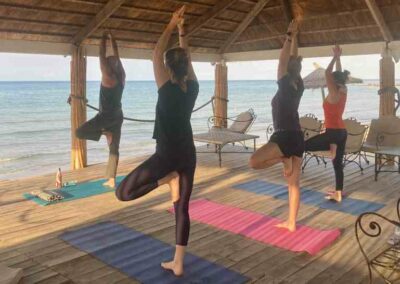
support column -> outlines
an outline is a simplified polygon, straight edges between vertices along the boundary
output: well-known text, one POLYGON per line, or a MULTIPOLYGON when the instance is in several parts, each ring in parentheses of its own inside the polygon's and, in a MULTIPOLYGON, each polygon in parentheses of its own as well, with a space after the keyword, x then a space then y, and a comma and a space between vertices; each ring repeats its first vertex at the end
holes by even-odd
MULTIPOLYGON (((382 54, 382 58, 380 61, 380 89, 391 88, 395 86, 395 64, 392 57, 390 50, 386 47, 382 54)), ((380 100, 379 117, 388 116, 394 116, 395 102, 394 93, 391 91, 387 91, 380 94, 380 100)))
POLYGON ((75 133, 76 129, 86 121, 86 72, 86 56, 83 47, 75 47, 72 54, 70 73, 71 71, 71 94, 73 97, 71 101, 71 166, 72 170, 79 169, 87 166, 87 151, 86 140, 81 140, 76 138, 75 133))
POLYGON ((226 65, 223 61, 215 64, 215 104, 214 115, 216 118, 214 121, 214 126, 222 128, 227 128, 227 120, 228 94, 228 76, 227 78, 228 70, 226 65))

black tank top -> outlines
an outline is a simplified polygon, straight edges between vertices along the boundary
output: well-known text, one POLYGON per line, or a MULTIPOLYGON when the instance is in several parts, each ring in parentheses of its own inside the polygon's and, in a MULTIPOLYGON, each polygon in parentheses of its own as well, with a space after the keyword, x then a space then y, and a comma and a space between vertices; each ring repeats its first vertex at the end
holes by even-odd
POLYGON ((189 80, 187 82, 187 91, 185 92, 180 88, 178 84, 175 84, 170 81, 166 82, 158 91, 158 99, 156 107, 156 118, 154 128, 153 137, 157 142, 167 146, 175 147, 187 142, 193 143, 193 134, 190 119, 199 91, 199 85, 197 81, 189 80))
POLYGON ((288 74, 278 80, 278 90, 276 94, 273 98, 271 103, 272 107, 272 112, 274 129, 277 130, 299 131, 301 130, 298 111, 299 106, 304 90, 304 84, 301 78, 297 83, 297 89, 291 85, 291 80, 288 74))
POLYGON ((114 87, 108 88, 110 87, 105 87, 101 84, 100 90, 99 105, 100 113, 105 114, 109 114, 117 112, 121 110, 122 106, 121 102, 123 90, 124 90, 124 86, 122 83, 118 82, 117 83, 114 87))

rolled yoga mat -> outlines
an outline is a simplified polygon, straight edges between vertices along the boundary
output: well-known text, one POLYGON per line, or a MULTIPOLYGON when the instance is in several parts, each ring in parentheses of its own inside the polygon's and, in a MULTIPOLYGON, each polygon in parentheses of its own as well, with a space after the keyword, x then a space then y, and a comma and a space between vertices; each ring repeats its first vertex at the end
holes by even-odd
MULTIPOLYGON (((281 220, 258 213, 244 210, 236 207, 224 205, 203 199, 201 199, 190 202, 189 212, 191 220, 196 221, 210 225, 214 227, 247 237, 251 239, 295 252, 307 252, 312 255, 316 255, 319 251, 333 243, 341 234, 339 229, 327 230, 320 230, 299 224, 295 232, 290 232, 287 230, 275 227, 275 225, 282 222, 281 220)), ((173 212, 172 208, 168 211, 173 212)))
MULTIPOLYGON (((103 184, 106 180, 104 179, 99 180, 81 183, 59 189, 55 189, 51 190, 51 191, 63 196, 63 199, 59 200, 51 201, 47 201, 42 199, 37 196, 33 195, 30 193, 24 193, 23 196, 25 199, 30 200, 42 206, 50 205, 65 202, 97 195, 105 193, 114 192, 114 189, 103 186, 103 184)), ((116 178, 116 183, 120 183, 125 176, 121 176, 116 178)))
MULTIPOLYGON (((318 207, 329 210, 337 211, 357 216, 366 212, 376 212, 385 206, 384 204, 346 197, 339 203, 330 200, 326 200, 324 193, 306 188, 301 188, 301 201, 302 203, 318 207)), ((260 180, 253 180, 248 182, 243 183, 233 186, 234 189, 238 189, 261 195, 271 196, 277 199, 288 200, 288 191, 286 185, 277 184, 260 180)))
POLYGON ((174 254, 174 247, 151 237, 114 222, 103 222, 97 224, 62 234, 60 238, 75 247, 91 254, 100 260, 117 269, 129 276, 143 283, 157 284, 182 283, 206 283, 239 284, 247 282, 249 279, 234 271, 191 254, 187 253, 184 260, 185 270, 183 277, 175 277, 172 272, 165 270, 160 266, 161 262, 171 260, 174 254))

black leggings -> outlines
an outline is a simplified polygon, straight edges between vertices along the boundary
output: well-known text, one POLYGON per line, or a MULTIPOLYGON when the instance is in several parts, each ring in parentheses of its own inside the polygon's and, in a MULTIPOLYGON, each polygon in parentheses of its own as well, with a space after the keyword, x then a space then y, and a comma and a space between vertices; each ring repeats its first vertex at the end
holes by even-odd
POLYGON ((344 177, 343 168, 343 160, 345 149, 346 142, 347 138, 347 133, 346 129, 326 129, 326 132, 318 135, 311 138, 305 142, 305 151, 326 151, 330 150, 330 144, 337 144, 337 149, 335 158, 332 162, 334 167, 336 184, 336 190, 341 191, 343 190, 344 177))
POLYGON ((180 197, 178 201, 174 202, 176 225, 176 244, 186 246, 188 242, 190 228, 189 209, 189 202, 192 191, 196 162, 196 154, 194 144, 179 147, 180 150, 171 151, 164 147, 157 145, 157 152, 131 172, 119 185, 116 191, 117 198, 122 201, 128 201, 136 199, 150 192, 158 187, 158 180, 175 171, 179 174, 179 189, 180 197))
POLYGON ((106 171, 106 178, 115 178, 116 176, 119 158, 119 147, 121 135, 121 129, 123 121, 123 115, 121 110, 113 115, 107 115, 97 114, 95 117, 81 125, 76 131, 76 137, 80 139, 84 139, 89 140, 98 141, 105 130, 112 134, 112 141, 109 146, 109 156, 108 163, 106 171))

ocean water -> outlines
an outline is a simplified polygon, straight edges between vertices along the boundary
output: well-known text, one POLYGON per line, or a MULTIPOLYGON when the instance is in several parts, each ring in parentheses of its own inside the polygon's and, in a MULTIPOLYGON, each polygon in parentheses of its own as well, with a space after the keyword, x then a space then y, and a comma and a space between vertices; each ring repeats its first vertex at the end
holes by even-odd
MULTIPOLYGON (((59 167, 66 169, 70 169, 70 106, 66 103, 70 90, 69 82, 0 82, 0 179, 13 179, 53 172, 59 167)), ((233 116, 252 107, 257 115, 257 119, 250 132, 261 136, 260 142, 266 142, 265 128, 272 122, 270 102, 277 89, 275 81, 229 81, 229 98, 228 115, 233 116)), ((157 90, 154 82, 146 81, 129 81, 126 85, 123 97, 123 108, 125 116, 146 119, 154 119, 157 90)), ((367 122, 378 116, 379 98, 377 94, 378 86, 378 81, 367 81, 363 84, 349 86, 349 94, 345 117, 355 117, 363 122, 367 122)), ((151 154, 154 150, 155 144, 152 138, 153 123, 142 123, 125 121, 123 125, 120 152, 121 159, 151 154)), ((306 90, 303 97, 299 111, 300 115, 312 113, 323 119, 321 90, 306 90)), ((104 137, 98 142, 88 141, 88 164, 106 162, 108 155, 108 148, 104 137)), ((192 125, 194 133, 202 132, 207 130, 207 118, 212 115, 212 109, 210 105, 192 115, 192 125)), ((214 81, 200 81, 200 92, 196 106, 200 106, 211 98, 214 92, 214 81)), ((87 96, 91 104, 97 106, 100 82, 87 82, 87 96)), ((95 111, 88 109, 88 120, 95 115, 95 111)))

